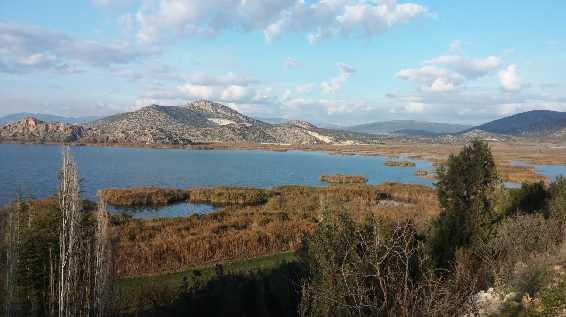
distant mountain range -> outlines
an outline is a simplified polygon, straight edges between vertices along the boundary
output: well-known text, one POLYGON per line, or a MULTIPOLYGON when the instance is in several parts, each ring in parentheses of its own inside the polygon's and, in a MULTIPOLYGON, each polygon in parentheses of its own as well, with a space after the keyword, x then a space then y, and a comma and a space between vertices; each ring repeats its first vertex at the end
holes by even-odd
POLYGON ((100 119, 88 124, 51 123, 31 117, 0 127, 0 141, 61 142, 99 143, 108 144, 176 144, 215 143, 265 143, 288 144, 312 144, 345 143, 349 144, 359 142, 367 143, 378 142, 378 137, 357 133, 319 128, 307 122, 299 121, 291 121, 279 124, 272 124, 248 117, 224 105, 204 100, 200 100, 179 106, 167 106, 151 105, 132 112, 123 113, 100 119))
POLYGON ((117 144, 175 144, 216 143, 313 144, 362 144, 380 143, 386 138, 425 138, 442 142, 461 142, 477 137, 494 140, 503 140, 513 137, 543 138, 557 140, 566 140, 566 113, 542 110, 525 112, 474 127, 463 125, 403 120, 379 122, 338 129, 322 128, 308 122, 297 120, 286 120, 266 122, 246 116, 224 105, 204 100, 200 100, 179 106, 166 106, 153 105, 144 107, 136 111, 118 114, 92 121, 93 117, 73 118, 41 115, 37 116, 28 116, 14 123, 11 118, 17 119, 22 113, 2 118, 11 122, 0 127, 0 142, 67 142, 117 144), (90 123, 75 123, 87 120, 90 123))
POLYGON ((341 128, 344 130, 355 132, 383 135, 393 134, 410 135, 450 134, 460 132, 472 128, 472 126, 454 124, 431 122, 408 120, 396 120, 392 121, 376 122, 352 126, 341 128))
POLYGON ((60 116, 47 114, 37 113, 31 113, 24 112, 20 113, 11 114, 6 116, 0 117, 0 126, 10 123, 16 122, 29 117, 32 117, 45 122, 51 123, 62 122, 60 123, 79 124, 89 123, 101 118, 98 116, 71 117, 60 116))
MULTIPOLYGON (((280 117, 255 117, 255 119, 272 124, 283 124, 290 121, 294 121, 293 119, 289 119, 280 117)), ((320 128, 342 130, 343 126, 331 123, 318 121, 312 121, 310 122, 320 128)))
POLYGON ((516 114, 511 116, 496 120, 487 123, 473 128, 473 130, 477 130, 484 131, 489 133, 516 136, 559 136, 562 134, 566 134, 566 112, 561 112, 545 110, 535 110, 516 114))

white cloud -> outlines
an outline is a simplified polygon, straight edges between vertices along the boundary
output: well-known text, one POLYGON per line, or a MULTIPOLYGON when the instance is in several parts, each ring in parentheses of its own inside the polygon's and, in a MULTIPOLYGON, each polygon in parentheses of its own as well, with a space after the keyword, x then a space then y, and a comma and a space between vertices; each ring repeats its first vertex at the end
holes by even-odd
POLYGON ((343 64, 338 64, 339 74, 335 77, 327 81, 321 82, 321 88, 324 93, 336 93, 343 86, 345 82, 347 82, 356 71, 355 69, 350 66, 343 64))
POLYGON ((272 104, 276 98, 273 93, 270 87, 259 86, 260 82, 250 77, 231 72, 219 75, 207 75, 199 73, 184 75, 177 75, 180 82, 175 88, 155 88, 147 90, 144 95, 138 98, 137 105, 146 105, 149 103, 156 103, 166 105, 173 105, 185 102, 186 100, 199 99, 206 99, 238 106, 256 104, 272 104))
POLYGON ((360 35, 371 37, 376 36, 395 26, 408 22, 420 16, 428 14, 428 8, 414 3, 399 3, 395 0, 382 0, 375 2, 360 0, 320 0, 309 3, 302 0, 160 0, 156 6, 146 7, 135 14, 139 28, 137 35, 139 40, 145 43, 154 43, 167 39, 171 33, 178 36, 211 35, 226 29, 239 29, 263 32, 267 41, 271 41, 282 34, 288 32, 306 33, 309 40, 315 42, 327 37, 339 35, 345 36, 360 35))
POLYGON ((144 56, 151 55, 152 51, 144 49, 122 42, 103 42, 82 40, 63 34, 50 31, 35 27, 0 23, 0 72, 15 73, 23 73, 42 70, 49 70, 64 73, 77 73, 84 66, 108 67, 113 65, 128 64, 144 56))
POLYGON ((464 77, 461 75, 443 68, 429 65, 426 65, 417 69, 404 69, 398 72, 395 77, 400 79, 417 82, 421 85, 420 88, 427 91, 448 91, 453 89, 464 81, 464 77))
POLYGON ((461 41, 455 41, 450 46, 451 53, 447 55, 442 55, 427 61, 423 62, 423 66, 419 68, 410 68, 399 71, 395 76, 397 78, 418 83, 421 90, 435 92, 446 92, 451 91, 465 84, 470 81, 486 76, 495 70, 500 67, 501 61, 499 57, 493 55, 482 58, 472 58, 465 56, 461 50, 461 41))
POLYGON ((516 65, 512 64, 499 72, 499 77, 502 89, 506 91, 513 92, 521 90, 523 88, 524 84, 518 73, 516 65))
POLYGON ((491 56, 476 59, 467 57, 460 55, 444 55, 425 62, 425 64, 432 65, 443 66, 454 71, 459 74, 469 79, 473 79, 481 77, 493 70, 498 68, 501 62, 499 58, 495 56, 491 56))

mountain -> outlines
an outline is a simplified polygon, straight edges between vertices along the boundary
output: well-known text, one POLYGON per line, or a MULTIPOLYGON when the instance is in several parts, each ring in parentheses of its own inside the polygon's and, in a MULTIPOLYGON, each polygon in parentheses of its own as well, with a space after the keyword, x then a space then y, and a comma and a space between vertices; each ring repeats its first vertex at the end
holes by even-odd
POLYGON ((6 116, 0 117, 0 126, 10 123, 18 122, 19 121, 31 117, 44 122, 51 123, 58 123, 81 124, 88 123, 96 120, 100 118, 96 116, 74 117, 68 117, 53 115, 37 113, 29 113, 24 112, 20 113, 11 114, 6 116))
POLYGON ((62 123, 51 123, 39 120, 32 117, 27 117, 17 122, 8 124, 0 127, 0 141, 31 142, 74 142, 82 138, 85 134, 85 128, 79 125, 74 125, 62 123))
POLYGON ((84 125, 75 125, 64 123, 50 123, 31 117, 0 127, 0 141, 19 142, 76 142, 94 144, 115 144, 140 145, 177 144, 182 145, 200 143, 241 143, 296 144, 344 144, 377 142, 378 138, 363 134, 319 128, 311 123, 300 121, 291 121, 280 124, 270 124, 244 115, 224 105, 204 100, 200 100, 179 106, 168 106, 150 105, 135 111, 113 115, 84 125))
POLYGON ((489 122, 485 124, 475 127, 473 129, 491 133, 516 136, 548 136, 559 137, 566 134, 566 112, 561 112, 545 110, 534 110, 517 114, 489 122))
POLYGON ((407 133, 410 135, 414 135, 418 132, 424 133, 425 135, 432 134, 455 133, 472 128, 470 126, 455 124, 417 121, 411 120, 396 120, 392 121, 377 122, 352 126, 342 128, 343 130, 364 133, 381 135, 396 134, 403 134, 407 133))

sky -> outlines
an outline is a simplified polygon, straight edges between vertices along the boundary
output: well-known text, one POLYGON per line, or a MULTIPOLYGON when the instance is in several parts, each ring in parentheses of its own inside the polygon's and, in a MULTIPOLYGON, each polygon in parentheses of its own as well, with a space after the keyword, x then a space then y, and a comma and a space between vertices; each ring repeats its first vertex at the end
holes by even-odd
POLYGON ((35 112, 69 116, 99 116, 138 109, 151 104, 180 105, 200 98, 223 103, 254 117, 298 119, 342 125, 401 119, 476 124, 520 112, 536 109, 566 110, 566 1, 548 0, 531 1, 501 0, 452 1, 441 0, 59 0, 0 0, 0 115, 21 112, 35 112))

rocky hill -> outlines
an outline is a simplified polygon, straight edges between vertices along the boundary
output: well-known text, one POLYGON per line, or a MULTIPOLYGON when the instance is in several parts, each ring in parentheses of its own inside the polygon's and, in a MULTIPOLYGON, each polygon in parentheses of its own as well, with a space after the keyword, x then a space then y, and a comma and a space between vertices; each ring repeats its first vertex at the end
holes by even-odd
POLYGON ((156 105, 147 106, 133 112, 123 113, 104 118, 84 126, 62 124, 49 124, 33 119, 29 119, 51 128, 38 128, 51 131, 55 126, 59 127, 60 134, 48 133, 40 133, 33 129, 25 128, 29 124, 22 121, 2 128, 3 134, 0 134, 0 140, 18 141, 71 142, 112 144, 177 144, 181 145, 199 143, 263 143, 286 144, 313 144, 371 142, 367 135, 348 133, 318 128, 307 122, 299 121, 280 124, 270 124, 246 116, 224 105, 204 100, 200 100, 179 106, 168 107, 156 105))
POLYGON ((31 117, 27 117, 17 122, 8 124, 0 127, 0 140, 4 141, 25 142, 74 142, 82 138, 86 133, 85 128, 81 126, 62 123, 50 123, 31 117))

